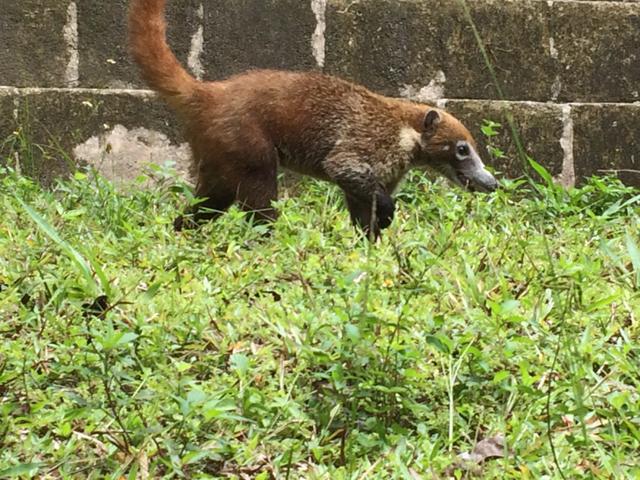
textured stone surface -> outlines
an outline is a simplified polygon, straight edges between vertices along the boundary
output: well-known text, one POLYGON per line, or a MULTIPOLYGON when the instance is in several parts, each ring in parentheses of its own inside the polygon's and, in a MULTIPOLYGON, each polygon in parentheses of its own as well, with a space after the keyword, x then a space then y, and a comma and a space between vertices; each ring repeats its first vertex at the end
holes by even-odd
POLYGON ((185 178, 189 178, 189 170, 191 151, 187 143, 177 145, 172 143, 166 135, 160 132, 141 127, 130 129, 118 123, 117 125, 91 137, 84 142, 74 147, 72 152, 75 159, 81 164, 86 164, 96 169, 101 175, 115 183, 125 183, 135 179, 140 175, 151 172, 148 168, 151 164, 159 166, 170 165, 177 170, 185 178))
POLYGON ((551 28, 553 33, 554 47, 561 67, 557 74, 559 93, 558 100, 563 101, 598 102, 620 102, 640 100, 640 33, 640 3, 630 3, 597 2, 587 3, 565 2, 555 2, 552 9, 551 28))
MULTIPOLYGON (((629 46, 640 44, 640 2, 547 2, 536 0, 484 0, 469 2, 470 13, 477 27, 504 93, 506 99, 548 101, 635 101, 639 98, 640 68, 637 50, 629 46)), ((352 2, 348 0, 330 0, 327 18, 327 67, 329 71, 355 80, 387 94, 396 94, 408 85, 419 88, 427 85, 442 72, 444 76, 444 94, 449 98, 498 98, 493 81, 460 2, 448 0, 370 0, 366 2, 352 2)))
POLYGON ((209 78, 218 79, 253 68, 303 69, 308 70, 316 66, 311 47, 311 38, 316 27, 316 18, 310 6, 310 1, 292 0, 221 0, 205 3, 205 39, 204 62, 209 78))
POLYGON ((69 59, 63 31, 67 21, 67 10, 69 2, 64 0, 0 0, 0 85, 27 86, 64 86, 66 66, 69 59))
MULTIPOLYGON (((630 102, 640 99, 640 63, 636 46, 640 44, 640 1, 587 2, 524 0, 476 0, 469 2, 470 10, 508 100, 630 102)), ((442 79, 442 95, 451 98, 497 98, 492 80, 460 3, 452 0, 368 0, 364 2, 328 0, 326 42, 327 70, 351 78, 384 93, 398 95, 407 85, 419 90, 433 80, 442 79)), ((141 85, 126 48, 126 19, 127 1, 71 0, 0 0, 0 41, 4 47, 0 52, 0 84, 22 86, 65 86, 65 75, 73 47, 65 37, 70 3, 77 5, 80 87, 120 87, 141 85)), ((170 43, 183 63, 187 63, 194 36, 201 26, 205 30, 202 60, 211 78, 219 78, 251 68, 261 67, 302 69, 317 68, 310 43, 317 22, 309 0, 189 0, 168 3, 170 43)))
POLYGON ((591 105, 587 106, 575 106, 572 110, 575 137, 574 150, 575 154, 576 174, 581 177, 618 172, 620 178, 628 184, 640 187, 640 138, 638 134, 640 130, 640 105, 591 105))
MULTIPOLYGON (((141 127, 152 131, 163 132, 174 146, 178 146, 183 142, 174 116, 153 97, 123 93, 101 94, 92 92, 48 91, 43 93, 33 92, 17 92, 0 95, 0 107, 14 113, 3 118, 0 122, 0 138, 7 138, 17 131, 34 146, 32 151, 22 155, 24 170, 35 175, 45 183, 49 183, 54 177, 66 174, 74 168, 77 159, 73 158, 73 151, 80 145, 91 146, 86 143, 93 138, 99 139, 95 145, 104 149, 105 156, 112 148, 100 138, 110 135, 118 124, 130 132, 141 127)), ((141 161, 151 160, 161 165, 172 158, 162 158, 162 152, 167 150, 165 141, 158 137, 146 136, 139 132, 138 138, 142 143, 147 138, 157 138, 159 148, 157 158, 146 158, 141 161)), ((140 150, 130 152, 132 164, 137 164, 140 160, 134 157, 140 150)), ((135 178, 138 172, 129 172, 129 178, 135 178)), ((12 146, 6 143, 2 148, 6 151, 12 146)), ((101 152, 94 150, 94 158, 98 157, 101 152)), ((128 173, 123 171, 123 178, 128 173)))
MULTIPOLYGON (((327 17, 327 67, 329 71, 352 79, 387 94, 397 94, 407 85, 418 87, 426 85, 442 71, 445 78, 445 95, 450 98, 497 98, 496 91, 471 29, 459 2, 448 0, 415 1, 375 0, 354 3, 346 0, 331 0, 327 17)), ((546 2, 523 0, 517 2, 500 0, 494 1, 470 2, 473 16, 492 59, 507 98, 528 99, 549 98, 554 76, 549 74, 554 62, 548 51, 548 24, 549 8, 546 2), (522 54, 527 51, 525 74, 522 54)))
MULTIPOLYGON (((78 3, 78 25, 80 60, 80 86, 94 88, 122 88, 143 85, 128 52, 127 41, 127 0, 83 0, 78 3)), ((200 2, 196 0, 187 0, 179 2, 168 2, 168 15, 169 23, 168 32, 169 42, 179 59, 186 65, 191 45, 191 41, 198 28, 198 9, 200 2)))

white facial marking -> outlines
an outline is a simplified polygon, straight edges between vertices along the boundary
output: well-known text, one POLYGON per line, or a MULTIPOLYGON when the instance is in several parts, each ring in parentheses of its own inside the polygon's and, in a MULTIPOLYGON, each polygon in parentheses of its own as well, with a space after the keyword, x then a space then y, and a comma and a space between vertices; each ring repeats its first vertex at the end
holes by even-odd
POLYGON ((412 152, 421 141, 421 137, 419 133, 414 129, 410 127, 402 127, 399 133, 399 145, 402 150, 408 153, 412 152))
POLYGON ((456 156, 459 161, 463 161, 470 158, 474 158, 474 156, 480 158, 475 153, 470 145, 465 141, 458 141, 456 145, 456 156))
POLYGON ((497 185, 495 178, 486 168, 480 157, 473 146, 464 141, 457 142, 456 150, 462 147, 466 147, 468 154, 463 156, 458 152, 456 152, 458 160, 460 163, 458 167, 458 174, 461 174, 475 185, 480 185, 483 189, 494 190, 497 185))
POLYGON ((439 162, 434 165, 437 171, 453 182, 466 188, 473 191, 479 191, 490 192, 498 189, 498 184, 495 178, 485 167, 473 144, 463 139, 460 139, 448 147, 445 145, 440 146, 441 151, 453 151, 442 158, 439 162))

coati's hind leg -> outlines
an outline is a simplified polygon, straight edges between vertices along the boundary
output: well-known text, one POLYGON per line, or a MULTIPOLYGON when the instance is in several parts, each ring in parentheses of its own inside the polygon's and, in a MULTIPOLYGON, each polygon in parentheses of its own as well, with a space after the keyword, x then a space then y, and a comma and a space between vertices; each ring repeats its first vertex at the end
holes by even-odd
POLYGON ((174 230, 179 231, 196 228, 204 222, 214 220, 227 210, 231 206, 235 200, 235 192, 228 186, 220 186, 201 184, 196 189, 196 197, 205 199, 203 201, 187 209, 184 214, 177 217, 174 221, 174 230))
POLYGON ((381 230, 387 228, 391 223, 394 217, 395 209, 394 201, 376 177, 370 165, 361 160, 358 156, 343 153, 328 157, 324 164, 326 174, 345 192, 347 204, 353 224, 360 228, 368 235, 372 233, 375 238, 379 238, 381 230))
POLYGON ((278 191, 277 186, 277 163, 275 161, 259 168, 247 172, 239 182, 237 186, 236 198, 241 208, 250 214, 252 220, 257 223, 270 223, 276 220, 278 216, 278 212, 271 204, 277 200, 278 191))
POLYGON ((242 209, 250 213, 253 220, 259 222, 271 222, 277 218, 277 212, 271 204, 277 199, 277 158, 274 150, 267 141, 262 142, 254 137, 249 149, 243 150, 227 151, 216 149, 217 155, 206 162, 202 161, 198 175, 198 184, 195 195, 206 200, 188 210, 189 216, 178 217, 174 224, 177 230, 196 226, 203 221, 215 219, 237 201, 242 209))

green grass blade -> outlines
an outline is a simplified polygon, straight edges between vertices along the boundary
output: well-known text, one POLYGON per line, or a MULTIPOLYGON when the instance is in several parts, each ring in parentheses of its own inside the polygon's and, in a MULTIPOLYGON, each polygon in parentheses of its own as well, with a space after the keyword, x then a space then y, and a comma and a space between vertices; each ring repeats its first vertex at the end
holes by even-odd
POLYGON ((545 168, 540 164, 533 159, 529 157, 529 163, 536 172, 545 182, 549 187, 553 187, 554 185, 553 179, 551 175, 546 168, 545 168))
POLYGON ((102 267, 95 257, 91 252, 86 252, 86 254, 88 261, 96 275, 102 287, 102 291, 110 298, 112 297, 112 291, 110 283, 102 267))
POLYGON ((13 478, 33 474, 40 470, 45 464, 39 463, 29 463, 15 466, 2 471, 0 471, 0 478, 13 478))
POLYGON ((57 231, 41 216, 19 197, 16 194, 16 199, 38 227, 55 243, 57 244, 62 251, 66 253, 72 261, 76 264, 91 290, 91 294, 94 295, 99 291, 99 287, 94 278, 88 262, 80 253, 67 242, 61 238, 57 231))

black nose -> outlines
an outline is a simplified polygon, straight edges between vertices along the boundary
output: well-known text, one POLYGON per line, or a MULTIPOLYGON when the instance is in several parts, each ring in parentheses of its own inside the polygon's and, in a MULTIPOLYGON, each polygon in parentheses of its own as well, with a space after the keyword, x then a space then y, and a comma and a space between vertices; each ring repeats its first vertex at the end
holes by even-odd
POLYGON ((493 192, 497 190, 499 186, 499 184, 495 178, 484 178, 477 181, 476 184, 477 190, 485 192, 493 192))

